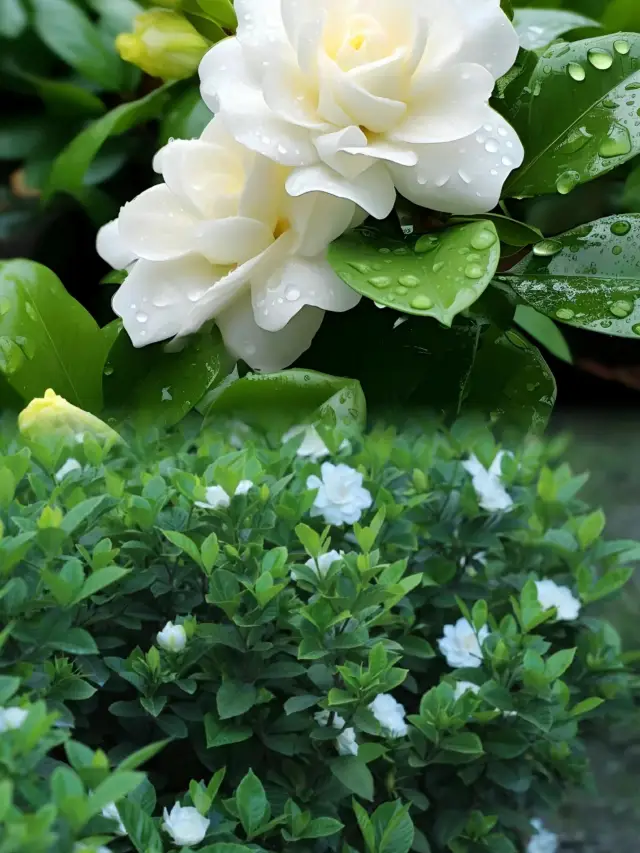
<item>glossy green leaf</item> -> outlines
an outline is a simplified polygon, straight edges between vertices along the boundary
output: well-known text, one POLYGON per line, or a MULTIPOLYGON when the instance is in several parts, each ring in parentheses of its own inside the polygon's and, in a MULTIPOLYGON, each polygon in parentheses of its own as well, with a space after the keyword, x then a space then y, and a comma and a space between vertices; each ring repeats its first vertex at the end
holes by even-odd
POLYGON ((121 800, 118 806, 118 813, 127 833, 128 838, 138 853, 162 853, 164 847, 159 833, 151 817, 144 812, 137 803, 128 798, 127 800, 121 800))
POLYGON ((53 53, 85 77, 108 91, 117 91, 120 87, 123 77, 124 64, 115 51, 113 44, 96 27, 78 5, 69 0, 32 0, 34 16, 33 23, 37 34, 53 53))
POLYGON ((478 216, 458 217, 452 218, 451 223, 472 222, 480 220, 489 220, 494 226, 501 242, 509 246, 522 247, 533 244, 543 238, 542 232, 537 228, 504 215, 493 213, 487 213, 478 216))
POLYGON ((520 305, 516 307, 515 320, 519 326, 552 354, 571 365, 573 361, 569 347, 561 331, 553 320, 528 305, 520 305))
POLYGON ((539 58, 535 53, 529 53, 522 71, 507 88, 500 109, 517 131, 524 145, 526 156, 524 164, 511 175, 504 192, 511 196, 530 196, 556 192, 566 194, 578 185, 604 174, 640 152, 640 129, 638 125, 638 111, 640 107, 640 34, 625 33, 579 41, 570 45, 562 43, 554 45, 539 58))
POLYGON ((268 808, 268 804, 263 785, 251 768, 239 784, 236 791, 235 800, 236 805, 244 831, 250 837, 262 823, 268 808))
POLYGON ((132 29, 133 21, 136 15, 143 11, 143 6, 133 0, 89 0, 89 5, 100 17, 101 23, 108 32, 115 36, 122 32, 126 32, 132 29))
POLYGON ((136 420, 169 426, 178 422, 201 400, 204 395, 227 376, 233 365, 233 361, 224 348, 218 331, 199 333, 188 340, 180 352, 168 352, 165 344, 161 343, 138 349, 134 348, 126 332, 122 328, 110 350, 105 368, 104 383, 105 406, 117 416, 131 417, 136 420))
POLYGON ((62 80, 55 80, 25 72, 15 70, 14 74, 34 89, 45 105, 49 113, 56 116, 68 116, 76 119, 93 118, 102 114, 106 111, 105 105, 97 95, 82 86, 62 80))
POLYGON ((197 4, 208 17, 228 30, 235 30, 237 23, 237 17, 231 0, 196 0, 197 4))
POLYGON ((608 217, 570 231, 551 240, 546 240, 534 246, 533 252, 498 279, 508 284, 528 303, 540 312, 570 325, 621 337, 640 337, 640 214, 630 214, 623 217, 608 217))
POLYGON ((475 222, 450 228, 445 231, 420 237, 415 243, 386 239, 376 230, 364 229, 347 233, 329 246, 329 260, 334 270, 350 287, 377 302, 407 313, 434 318, 450 327, 455 316, 474 303, 490 283, 499 261, 500 249, 495 226, 486 219, 475 222))
POLYGON ((194 85, 175 99, 166 112, 161 124, 159 144, 164 146, 171 138, 178 139, 191 139, 198 138, 206 126, 212 119, 212 114, 202 99, 198 85, 194 85))
POLYGON ((515 10, 514 25, 520 38, 520 43, 523 48, 529 50, 538 50, 545 47, 559 37, 575 29, 587 27, 601 28, 601 24, 593 19, 571 11, 560 9, 535 9, 525 8, 515 10))
POLYGON ((141 124, 162 114, 170 95, 170 88, 176 84, 166 84, 137 101, 122 104, 86 128, 63 150, 54 163, 45 195, 45 200, 58 192, 64 192, 82 198, 86 173, 101 147, 109 137, 117 136, 141 124))
POLYGON ((26 29, 28 22, 27 12, 24 5, 23 0, 0 0, 0 36, 10 39, 16 38, 26 29))
POLYGON ((362 798, 371 801, 374 796, 374 780, 370 770, 364 763, 354 756, 344 756, 331 760, 330 767, 332 773, 348 790, 362 798))
POLYGON ((366 423, 366 402, 358 381, 304 370, 288 370, 279 373, 269 374, 250 374, 228 385, 210 403, 207 414, 211 416, 229 416, 252 425, 267 428, 284 429, 301 423, 322 422, 333 425, 337 424, 346 429, 362 429, 366 423))
POLYGON ((640 30, 640 5, 634 0, 607 0, 602 18, 603 24, 610 32, 623 31, 636 31, 640 30))
POLYGON ((101 380, 105 354, 99 328, 91 316, 66 290, 56 275, 45 267, 29 261, 15 260, 0 265, 0 371, 12 387, 26 401, 43 394, 48 387, 72 403, 92 412, 100 411, 102 402, 101 380))
POLYGON ((25 160, 46 141, 47 134, 51 132, 53 120, 45 117, 33 117, 13 116, 5 115, 0 126, 0 160, 25 160))

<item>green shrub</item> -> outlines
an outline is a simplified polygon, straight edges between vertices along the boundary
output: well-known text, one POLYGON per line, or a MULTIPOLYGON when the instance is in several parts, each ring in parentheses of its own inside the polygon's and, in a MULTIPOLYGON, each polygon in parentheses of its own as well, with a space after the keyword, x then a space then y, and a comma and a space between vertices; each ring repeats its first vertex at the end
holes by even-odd
POLYGON ((628 701, 632 681, 614 628, 592 615, 588 605, 622 587, 639 552, 636 543, 603 541, 604 515, 589 510, 577 495, 586 478, 557 462, 563 443, 533 441, 501 456, 487 429, 468 420, 446 433, 427 424, 401 431, 378 429, 349 444, 331 432, 292 436, 285 443, 237 424, 211 426, 199 433, 183 423, 179 434, 140 433, 107 450, 87 435, 76 446, 3 437, 0 449, 0 853, 100 851, 155 853, 176 849, 228 853, 267 850, 420 853, 507 853, 525 848, 531 818, 556 805, 567 786, 583 783, 588 771, 577 728, 585 715, 598 718, 628 701))

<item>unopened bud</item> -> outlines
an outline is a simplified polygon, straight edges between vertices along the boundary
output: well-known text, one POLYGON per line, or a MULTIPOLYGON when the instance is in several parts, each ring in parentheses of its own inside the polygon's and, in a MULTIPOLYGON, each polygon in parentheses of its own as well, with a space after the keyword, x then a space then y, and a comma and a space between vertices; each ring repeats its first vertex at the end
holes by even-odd
POLYGON ((116 47, 121 57, 126 61, 137 66, 151 76, 167 79, 182 79, 194 74, 210 44, 192 25, 186 18, 174 11, 159 9, 155 9, 139 14, 134 20, 134 33, 121 33, 116 40, 116 47))

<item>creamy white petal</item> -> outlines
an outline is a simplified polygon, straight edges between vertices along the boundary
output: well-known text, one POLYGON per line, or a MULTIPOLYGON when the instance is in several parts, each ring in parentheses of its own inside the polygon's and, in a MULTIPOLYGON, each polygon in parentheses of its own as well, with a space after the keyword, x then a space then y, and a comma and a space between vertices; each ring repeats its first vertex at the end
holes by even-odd
POLYGON ((371 163, 366 159, 356 156, 351 152, 365 150, 368 144, 367 137, 359 127, 352 125, 343 129, 318 136, 315 140, 315 147, 320 157, 326 164, 346 178, 353 179, 370 167, 371 163))
POLYGON ((96 242, 96 248, 99 256, 109 264, 113 269, 120 270, 126 268, 135 261, 137 257, 123 240, 119 232, 119 226, 117 218, 103 226, 98 232, 96 242))
POLYGON ((198 220, 193 211, 186 206, 166 185, 157 185, 146 190, 122 208, 119 217, 119 232, 129 249, 139 257, 147 260, 160 261, 179 258, 192 251, 194 234, 198 220))
POLYGON ((329 65, 330 72, 333 76, 332 83, 335 101, 350 118, 350 123, 365 127, 373 133, 385 133, 389 131, 399 123, 405 115, 407 111, 406 103, 398 100, 376 96, 359 84, 353 76, 346 74, 334 65, 329 65))
POLYGON ((239 215, 259 220, 269 227, 272 233, 276 228, 282 211, 286 203, 286 195, 284 187, 286 172, 284 168, 265 157, 251 154, 253 161, 246 173, 245 185, 240 198, 238 211, 239 215))
POLYGON ((228 265, 243 264, 265 251, 273 242, 273 233, 265 224, 255 219, 238 216, 205 221, 198 227, 195 242, 198 251, 212 263, 223 266, 228 265))
POLYGON ((268 63, 274 52, 292 51, 285 32, 280 11, 280 0, 235 0, 235 8, 238 19, 238 38, 251 65, 252 70, 256 75, 261 73, 265 63, 268 63))
POLYGON ((290 197, 287 210, 289 221, 299 240, 296 250, 297 255, 313 257, 325 251, 329 245, 350 227, 355 215, 356 206, 353 202, 327 193, 309 193, 299 197, 290 197))
POLYGON ((324 312, 314 307, 305 307, 295 315, 287 326, 276 332, 266 331, 258 326, 255 320, 250 295, 236 300, 225 310, 219 314, 216 321, 220 329, 225 345, 231 354, 242 359, 253 369, 268 372, 274 372, 288 367, 309 347, 322 322, 324 312))
POLYGON ((200 256, 192 255, 180 259, 162 262, 139 260, 113 297, 112 306, 115 313, 122 318, 126 330, 134 346, 139 347, 171 338, 179 333, 194 304, 222 273, 200 256))
POLYGON ((519 49, 519 40, 516 30, 500 6, 500 0, 453 0, 453 6, 458 12, 462 33, 462 43, 457 56, 465 62, 474 62, 484 66, 497 79, 508 71, 514 63, 519 49))
POLYGON ((287 191, 293 196, 300 196, 310 192, 323 192, 353 201, 375 218, 383 219, 391 212, 395 199, 395 188, 386 165, 377 163, 353 180, 345 179, 325 165, 320 165, 296 170, 288 177, 286 185, 287 191))
POLYGON ((405 119, 394 127, 387 137, 391 140, 409 143, 425 143, 446 142, 466 137, 481 125, 486 113, 486 105, 492 93, 494 82, 492 75, 479 65, 462 63, 426 74, 413 84, 408 114, 405 119))
POLYGON ((417 167, 409 168, 388 164, 398 191, 417 204, 437 210, 459 214, 471 214, 485 212, 495 207, 499 200, 504 183, 511 171, 523 162, 524 150, 516 133, 498 113, 487 106, 484 123, 476 133, 455 142, 416 146, 419 159, 417 167))
POLYGON ((361 299, 360 295, 346 285, 333 271, 325 257, 321 256, 316 258, 294 258, 261 285, 254 282, 252 289, 253 308, 255 320, 261 328, 274 332, 284 327, 307 304, 332 312, 343 312, 355 307, 361 299))

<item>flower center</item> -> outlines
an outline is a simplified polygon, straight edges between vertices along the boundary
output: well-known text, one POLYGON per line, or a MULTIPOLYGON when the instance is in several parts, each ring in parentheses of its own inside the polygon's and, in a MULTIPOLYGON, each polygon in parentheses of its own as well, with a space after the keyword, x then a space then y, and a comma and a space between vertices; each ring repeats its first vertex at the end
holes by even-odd
POLYGON ((274 229, 273 235, 276 240, 290 229, 291 225, 290 221, 286 218, 283 217, 278 219, 276 225, 274 229))
POLYGON ((349 40, 349 43, 354 50, 358 51, 363 45, 365 43, 366 37, 365 35, 360 33, 351 37, 349 40))

